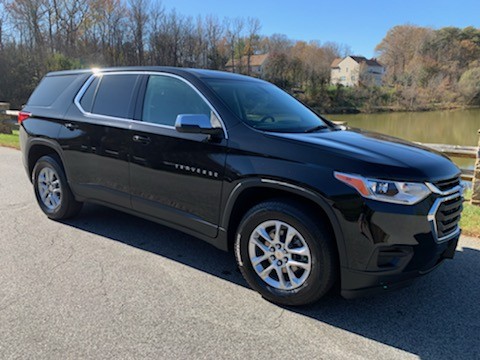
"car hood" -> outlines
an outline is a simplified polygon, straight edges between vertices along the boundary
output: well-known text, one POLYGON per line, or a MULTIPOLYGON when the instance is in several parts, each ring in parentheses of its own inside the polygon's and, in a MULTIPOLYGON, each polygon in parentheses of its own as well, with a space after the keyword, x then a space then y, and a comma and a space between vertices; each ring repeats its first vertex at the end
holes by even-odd
POLYGON ((420 145, 393 137, 377 133, 354 128, 347 128, 346 130, 332 131, 325 131, 314 133, 276 133, 272 136, 290 140, 296 143, 315 147, 319 151, 314 151, 319 164, 327 161, 338 171, 346 171, 353 172, 367 176, 377 176, 408 180, 436 181, 454 177, 459 175, 460 171, 447 157, 433 150, 420 145))

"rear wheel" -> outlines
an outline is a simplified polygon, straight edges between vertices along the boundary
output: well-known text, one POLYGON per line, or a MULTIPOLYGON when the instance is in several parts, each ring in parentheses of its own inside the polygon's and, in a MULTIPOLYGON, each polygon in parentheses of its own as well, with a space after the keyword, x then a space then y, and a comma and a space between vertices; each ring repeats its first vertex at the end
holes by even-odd
POLYGON ((47 155, 40 158, 35 165, 32 176, 34 189, 37 201, 41 209, 49 218, 57 220, 66 219, 77 215, 80 211, 83 204, 76 201, 67 182, 64 171, 60 165, 56 156, 47 155))
POLYGON ((235 246, 237 262, 244 277, 251 287, 256 290, 264 297, 272 302, 284 305, 303 305, 315 302, 328 292, 332 286, 336 277, 337 267, 336 254, 333 237, 328 229, 321 220, 312 218, 306 210, 297 204, 280 201, 268 201, 255 206, 245 215, 238 229, 235 246))

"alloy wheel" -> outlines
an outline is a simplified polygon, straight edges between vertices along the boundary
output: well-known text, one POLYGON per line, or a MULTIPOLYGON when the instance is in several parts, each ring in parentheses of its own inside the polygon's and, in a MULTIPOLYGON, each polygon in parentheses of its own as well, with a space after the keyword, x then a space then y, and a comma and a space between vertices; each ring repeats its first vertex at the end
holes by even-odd
POLYGON ((37 182, 40 198, 43 204, 47 208, 52 211, 56 210, 61 204, 62 197, 62 193, 60 181, 59 177, 55 170, 49 167, 44 167, 39 173, 37 182))
POLYGON ((277 220, 270 220, 264 222, 257 226, 250 236, 248 248, 249 256, 253 269, 262 280, 269 285, 277 289, 284 290, 290 290, 295 289, 303 285, 311 272, 311 266, 312 258, 310 250, 306 242, 300 232, 292 226, 284 222, 277 220))

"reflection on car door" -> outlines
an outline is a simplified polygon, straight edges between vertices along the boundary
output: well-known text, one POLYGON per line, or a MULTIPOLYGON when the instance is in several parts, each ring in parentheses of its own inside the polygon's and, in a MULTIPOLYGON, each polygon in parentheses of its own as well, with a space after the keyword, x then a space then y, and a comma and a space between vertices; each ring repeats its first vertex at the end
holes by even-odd
POLYGON ((141 122, 134 122, 131 131, 131 160, 130 183, 132 198, 132 205, 135 210, 166 220, 171 223, 181 225, 208 236, 216 237, 219 218, 219 210, 226 153, 226 139, 212 140, 208 135, 198 134, 181 134, 175 130, 174 125, 177 114, 201 114, 212 115, 212 109, 193 87, 180 78, 168 75, 151 75, 145 85, 141 114, 141 122))
POLYGON ((65 163, 69 165, 67 169, 69 182, 76 194, 88 200, 99 200, 126 208, 131 208, 129 181, 129 156, 130 137, 129 128, 133 114, 134 102, 139 82, 139 75, 131 74, 114 75, 104 74, 93 78, 87 83, 88 87, 78 100, 78 106, 72 105, 67 116, 68 120, 59 135, 59 141, 64 151, 65 163))

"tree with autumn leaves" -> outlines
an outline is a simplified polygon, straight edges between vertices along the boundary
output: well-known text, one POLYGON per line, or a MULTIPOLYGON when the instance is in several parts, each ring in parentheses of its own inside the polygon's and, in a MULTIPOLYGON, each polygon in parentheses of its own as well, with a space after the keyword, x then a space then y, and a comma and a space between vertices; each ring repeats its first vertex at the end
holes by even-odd
POLYGON ((395 102, 406 108, 428 108, 436 104, 444 104, 455 103, 480 105, 480 85, 479 81, 480 65, 480 30, 473 27, 467 27, 463 29, 448 27, 436 30, 429 28, 410 25, 402 25, 390 29, 382 41, 376 48, 380 60, 386 67, 385 85, 396 90, 395 102))
POLYGON ((427 109, 443 104, 480 104, 480 30, 472 27, 463 29, 453 28, 433 29, 409 25, 396 26, 389 31, 376 49, 381 63, 387 68, 384 86, 378 87, 366 84, 355 88, 343 88, 330 85, 330 65, 335 58, 352 55, 346 46, 328 42, 293 41, 284 35, 261 36, 261 22, 255 18, 220 19, 213 15, 193 18, 165 8, 156 0, 0 0, 0 100, 10 101, 15 109, 23 105, 44 74, 50 71, 77 68, 134 65, 159 65, 203 68, 223 70, 229 59, 235 71, 249 74, 251 57, 255 54, 269 54, 262 76, 297 96, 320 111, 334 111, 345 108, 372 111, 382 108, 403 109, 427 109), (246 67, 240 59, 247 57, 246 67))

